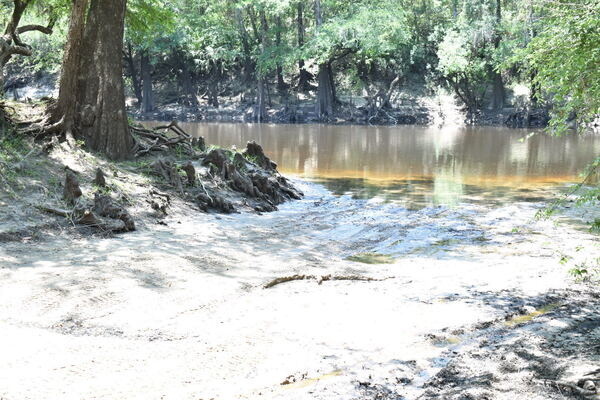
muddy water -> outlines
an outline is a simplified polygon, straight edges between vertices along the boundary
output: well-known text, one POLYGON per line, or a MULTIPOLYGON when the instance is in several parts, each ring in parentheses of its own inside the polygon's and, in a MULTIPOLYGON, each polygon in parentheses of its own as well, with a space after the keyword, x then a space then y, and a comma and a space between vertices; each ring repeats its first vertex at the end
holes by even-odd
POLYGON ((379 197, 403 202, 411 208, 435 205, 454 205, 461 202, 501 202, 517 200, 534 201, 549 195, 545 190, 576 181, 584 167, 600 153, 600 136, 583 136, 550 137, 539 131, 484 127, 425 127, 403 126, 392 127, 370 126, 296 125, 269 125, 213 123, 187 123, 183 128, 197 136, 204 136, 208 143, 222 146, 243 148, 248 140, 257 140, 277 163, 283 173, 296 175, 322 183, 336 194, 351 193, 354 197, 365 198, 379 197))

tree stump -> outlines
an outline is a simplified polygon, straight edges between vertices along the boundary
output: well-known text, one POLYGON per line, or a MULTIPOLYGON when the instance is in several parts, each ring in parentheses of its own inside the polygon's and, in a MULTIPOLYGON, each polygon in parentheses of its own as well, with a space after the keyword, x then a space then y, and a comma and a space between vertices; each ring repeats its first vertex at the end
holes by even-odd
POLYGON ((135 230, 135 224, 133 219, 130 214, 117 204, 113 200, 110 196, 98 194, 97 192, 94 199, 94 212, 100 216, 118 220, 120 220, 124 223, 124 227, 123 231, 131 231, 135 230))
POLYGON ((196 171, 193 165, 189 160, 188 162, 181 167, 184 172, 185 172, 187 177, 188 183, 191 187, 195 186, 196 178, 196 171))
POLYGON ((202 137, 193 137, 191 143, 193 147, 197 148, 201 151, 204 152, 206 149, 205 139, 202 137))
POLYGON ((106 187, 106 182, 105 175, 101 169, 99 167, 96 171, 95 179, 94 179, 93 183, 99 187, 104 188, 106 187))
POLYGON ((261 146, 254 141, 252 141, 247 143, 247 148, 243 151, 243 155, 248 159, 254 162, 259 166, 267 171, 271 172, 276 170, 277 164, 271 160, 265 155, 263 150, 261 146))
POLYGON ((183 193, 183 188, 181 178, 177 170, 177 166, 172 162, 160 159, 153 162, 152 166, 157 174, 163 177, 167 183, 174 187, 181 193, 183 193))
POLYGON ((69 169, 66 170, 66 175, 63 193, 63 199, 69 204, 74 204, 77 199, 82 196, 82 192, 80 188, 78 180, 73 171, 69 169))

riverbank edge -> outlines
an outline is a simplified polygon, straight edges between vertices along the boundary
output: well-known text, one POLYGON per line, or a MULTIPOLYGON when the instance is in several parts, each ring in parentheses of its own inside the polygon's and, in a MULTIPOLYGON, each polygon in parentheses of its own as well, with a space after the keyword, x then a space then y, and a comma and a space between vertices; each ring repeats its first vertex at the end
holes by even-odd
MULTIPOLYGON (((295 123, 299 124, 370 125, 392 126, 397 125, 452 125, 493 126, 515 128, 547 128, 550 118, 548 110, 542 107, 534 108, 507 103, 504 108, 496 110, 484 108, 469 112, 457 102, 455 96, 448 94, 427 95, 423 88, 413 85, 404 92, 405 98, 401 106, 370 110, 352 100, 338 100, 334 115, 320 119, 315 110, 315 100, 311 97, 298 99, 291 96, 267 106, 263 123, 278 124, 295 123)), ((127 112, 132 120, 146 121, 216 122, 249 123, 256 122, 256 104, 223 97, 218 107, 209 106, 206 102, 199 102, 198 108, 176 102, 158 102, 152 112, 142 112, 133 97, 127 99, 127 112)), ((56 74, 42 74, 38 78, 24 77, 17 79, 10 93, 16 101, 34 102, 40 99, 56 97, 56 74)))
MULTIPOLYGON (((345 104, 332 118, 320 119, 314 110, 314 103, 307 101, 293 107, 283 106, 268 108, 266 117, 261 123, 278 124, 321 124, 325 123, 333 125, 371 125, 386 126, 409 125, 423 126, 453 124, 472 126, 487 126, 517 128, 547 128, 550 118, 547 110, 541 108, 529 110, 512 107, 507 107, 500 110, 482 110, 469 114, 456 110, 451 114, 447 114, 441 109, 424 106, 408 106, 383 110, 373 118, 364 108, 345 104)), ((129 106, 128 113, 132 119, 140 121, 161 121, 204 122, 244 123, 256 123, 253 106, 237 104, 219 108, 202 106, 198 110, 175 103, 160 106, 151 112, 141 112, 137 107, 129 106)))

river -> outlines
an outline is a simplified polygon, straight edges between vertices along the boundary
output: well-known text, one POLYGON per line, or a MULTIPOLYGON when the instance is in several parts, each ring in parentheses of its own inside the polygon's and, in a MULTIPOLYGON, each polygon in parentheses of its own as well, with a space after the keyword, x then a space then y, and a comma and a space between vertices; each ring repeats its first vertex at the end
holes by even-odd
POLYGON ((587 164, 600 154, 600 137, 596 135, 555 137, 533 130, 486 127, 359 126, 353 125, 301 125, 202 123, 185 123, 181 126, 192 135, 205 137, 207 143, 227 147, 235 146, 241 150, 249 140, 254 140, 263 146, 267 154, 277 162, 282 173, 297 176, 321 183, 336 194, 351 194, 357 198, 380 198, 402 203, 410 209, 436 205, 455 205, 462 202, 503 202, 524 199, 536 200, 544 190, 576 182, 587 164))

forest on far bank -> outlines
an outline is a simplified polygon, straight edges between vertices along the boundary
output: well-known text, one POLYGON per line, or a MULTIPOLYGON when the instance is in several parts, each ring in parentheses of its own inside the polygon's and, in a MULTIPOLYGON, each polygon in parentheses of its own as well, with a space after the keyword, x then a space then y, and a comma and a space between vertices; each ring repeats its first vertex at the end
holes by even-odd
MULTIPOLYGON (((389 112, 411 96, 435 96, 442 91, 453 96, 470 121, 475 121, 483 113, 494 113, 510 107, 520 119, 516 125, 531 126, 537 111, 538 124, 548 122, 542 115, 549 113, 559 128, 588 125, 596 118, 600 96, 600 7, 595 0, 355 0, 219 0, 130 0, 127 4, 122 60, 127 92, 134 100, 132 107, 146 114, 168 104, 178 104, 192 111, 204 107, 220 108, 233 105, 249 110, 253 121, 269 120, 268 108, 280 107, 291 122, 302 104, 310 103, 316 121, 332 121, 347 108, 357 106, 368 122, 394 122, 389 112)), ((17 96, 19 88, 40 77, 49 76, 58 79, 69 29, 70 1, 2 0, 0 4, 0 23, 6 26, 0 58, 0 67, 6 78, 3 85, 5 92, 17 96), (14 39, 24 46, 11 54, 6 51, 12 38, 11 27, 18 13, 20 26, 14 39)))

